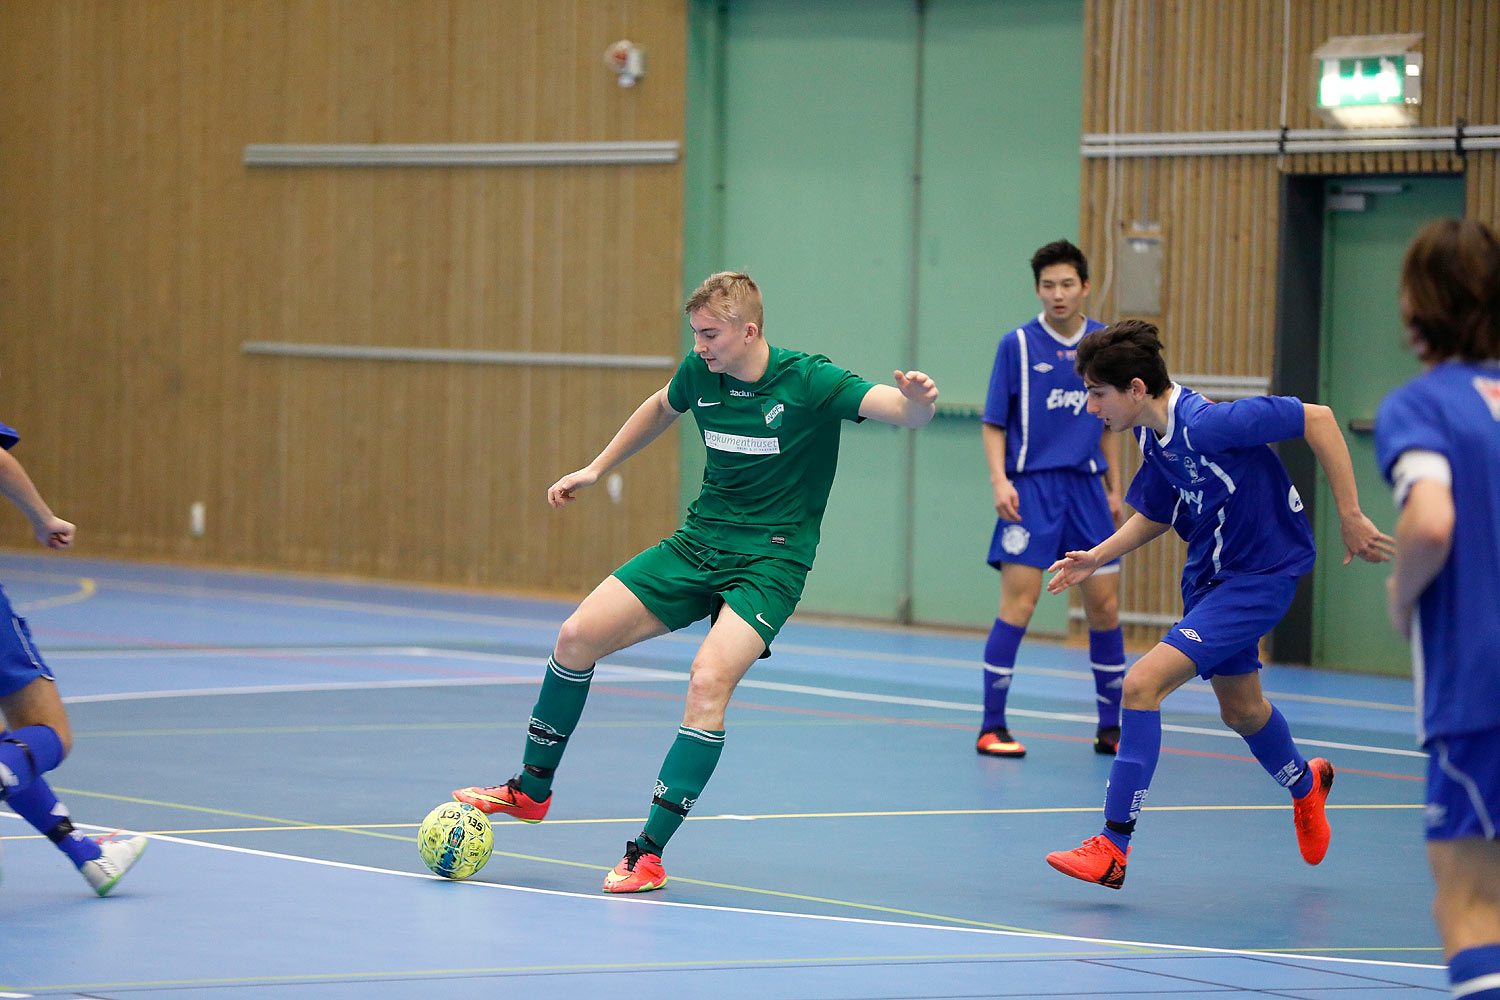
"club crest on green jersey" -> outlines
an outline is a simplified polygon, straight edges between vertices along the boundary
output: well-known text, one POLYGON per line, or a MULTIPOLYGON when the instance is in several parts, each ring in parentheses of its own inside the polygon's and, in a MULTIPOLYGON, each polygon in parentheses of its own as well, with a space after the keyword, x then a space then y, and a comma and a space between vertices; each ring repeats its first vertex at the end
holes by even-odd
POLYGON ((761 404, 766 426, 771 429, 776 429, 780 427, 785 408, 784 403, 769 400, 761 404))

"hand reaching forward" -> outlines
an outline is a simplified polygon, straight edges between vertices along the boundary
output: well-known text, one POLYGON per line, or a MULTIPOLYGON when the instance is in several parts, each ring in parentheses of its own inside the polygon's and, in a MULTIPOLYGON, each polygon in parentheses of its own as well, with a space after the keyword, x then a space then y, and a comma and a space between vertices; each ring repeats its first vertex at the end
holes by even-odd
POLYGON ((1060 595, 1067 587, 1080 583, 1094 573, 1099 565, 1098 559, 1088 551, 1070 551, 1061 559, 1052 564, 1047 571, 1057 574, 1047 583, 1047 592, 1060 595))
POLYGON ((938 391, 933 380, 925 373, 915 370, 904 373, 898 370, 893 372, 896 387, 908 399, 919 404, 934 404, 938 397, 938 391))
POLYGON ((547 501, 552 508, 559 509, 576 499, 575 491, 594 485, 598 479, 598 473, 586 468, 566 475, 553 484, 547 491, 547 501))
POLYGON ((1341 534, 1345 549, 1343 564, 1348 566, 1356 555, 1366 562, 1381 563, 1389 561, 1394 555, 1394 539, 1380 531, 1368 517, 1360 511, 1346 518, 1341 518, 1341 534))

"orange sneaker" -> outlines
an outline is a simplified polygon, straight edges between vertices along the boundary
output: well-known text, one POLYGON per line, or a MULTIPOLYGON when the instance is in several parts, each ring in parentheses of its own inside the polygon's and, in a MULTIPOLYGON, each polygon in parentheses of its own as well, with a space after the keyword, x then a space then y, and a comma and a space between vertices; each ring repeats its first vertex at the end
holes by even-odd
POLYGON ((659 855, 645 852, 634 840, 627 842, 624 858, 606 876, 603 883, 603 891, 613 893, 643 892, 662 888, 668 881, 659 855))
POLYGON ((1025 757, 1026 752, 1025 747, 1013 738, 1006 727, 981 732, 976 743, 976 752, 982 755, 1013 758, 1025 757))
POLYGON ((1299 849, 1304 860, 1311 865, 1317 865, 1324 859, 1331 839, 1331 830, 1325 814, 1325 803, 1334 780, 1334 769, 1329 761, 1323 758, 1314 758, 1306 763, 1314 779, 1313 787, 1304 798, 1293 800, 1295 825, 1299 849))
POLYGON ((1069 851, 1052 852, 1046 856, 1047 863, 1060 872, 1080 880, 1097 883, 1111 889, 1121 889, 1125 878, 1129 847, 1123 853, 1108 838, 1101 834, 1084 841, 1080 847, 1069 851))
POLYGON ((1097 754, 1110 755, 1117 755, 1121 732, 1120 726, 1100 727, 1096 732, 1096 738, 1094 744, 1094 749, 1097 754))
POLYGON ((500 786, 471 787, 455 790, 451 795, 456 800, 470 805, 487 814, 507 815, 528 823, 539 823, 548 811, 552 797, 550 793, 544 800, 537 802, 520 790, 519 777, 514 777, 500 786))

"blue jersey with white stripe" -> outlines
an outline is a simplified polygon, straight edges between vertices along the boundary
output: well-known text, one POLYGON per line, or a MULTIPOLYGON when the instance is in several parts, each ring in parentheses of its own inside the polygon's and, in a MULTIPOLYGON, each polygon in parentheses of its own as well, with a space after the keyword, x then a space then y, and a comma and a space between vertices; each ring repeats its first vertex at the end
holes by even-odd
POLYGON ((1389 481, 1400 457, 1409 451, 1436 452, 1447 460, 1455 516, 1449 560, 1419 597, 1413 631, 1413 653, 1422 741, 1500 726, 1500 365, 1450 361, 1437 366, 1390 394, 1378 410, 1375 434, 1377 461, 1389 481))
POLYGON ((1103 422, 1086 411, 1086 391, 1082 379, 1074 371, 1077 343, 1088 333, 1104 328, 1104 324, 1088 318, 1075 336, 1066 339, 1050 328, 1041 315, 1002 337, 997 349, 982 420, 1006 430, 1006 475, 1035 471, 1065 469, 1101 475, 1108 467, 1100 446, 1103 422))
POLYGON ((1127 493, 1126 501, 1146 518, 1171 525, 1188 544, 1183 581, 1196 589, 1214 580, 1247 575, 1301 575, 1311 570, 1315 560, 1315 542, 1299 495, 1269 443, 1301 436, 1306 428, 1302 401, 1294 397, 1263 396, 1215 404, 1192 390, 1173 384, 1170 391, 1167 429, 1161 438, 1145 427, 1137 429, 1144 460, 1127 493))

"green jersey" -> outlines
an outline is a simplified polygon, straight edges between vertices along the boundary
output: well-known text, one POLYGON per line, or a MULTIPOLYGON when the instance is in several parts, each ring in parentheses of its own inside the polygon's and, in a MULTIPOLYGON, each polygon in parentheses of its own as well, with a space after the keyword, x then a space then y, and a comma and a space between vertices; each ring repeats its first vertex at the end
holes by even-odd
POLYGON ((873 384, 831 363, 826 357, 771 347, 766 373, 754 384, 711 372, 696 354, 687 355, 668 385, 668 403, 678 412, 692 411, 708 454, 700 494, 690 507, 682 531, 707 546, 724 551, 786 558, 811 567, 819 538, 820 526, 835 473, 842 420, 860 420, 858 408, 873 384))

